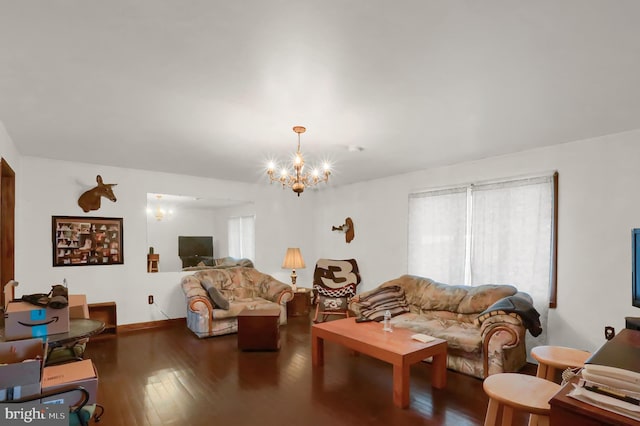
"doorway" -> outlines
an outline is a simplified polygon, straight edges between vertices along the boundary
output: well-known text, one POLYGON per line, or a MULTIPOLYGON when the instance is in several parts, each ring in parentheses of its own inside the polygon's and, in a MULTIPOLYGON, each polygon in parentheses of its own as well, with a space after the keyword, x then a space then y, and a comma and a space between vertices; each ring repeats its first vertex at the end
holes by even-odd
MULTIPOLYGON (((15 271, 15 244, 14 240, 15 224, 15 173, 3 157, 0 161, 0 286, 4 287, 9 281, 14 279, 15 271)), ((4 291, 0 291, 0 307, 5 307, 5 296, 4 291)))

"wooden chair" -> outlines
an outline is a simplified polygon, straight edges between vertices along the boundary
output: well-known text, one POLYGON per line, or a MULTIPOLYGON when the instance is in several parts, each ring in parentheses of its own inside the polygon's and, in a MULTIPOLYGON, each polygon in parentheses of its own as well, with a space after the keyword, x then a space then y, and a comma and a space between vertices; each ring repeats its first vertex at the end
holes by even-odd
POLYGON ((324 321, 331 315, 336 315, 349 317, 348 302, 356 293, 356 289, 361 280, 357 263, 355 259, 340 260, 324 259, 319 259, 316 264, 314 272, 313 285, 313 290, 316 297, 314 298, 316 307, 313 321, 316 323, 324 321))

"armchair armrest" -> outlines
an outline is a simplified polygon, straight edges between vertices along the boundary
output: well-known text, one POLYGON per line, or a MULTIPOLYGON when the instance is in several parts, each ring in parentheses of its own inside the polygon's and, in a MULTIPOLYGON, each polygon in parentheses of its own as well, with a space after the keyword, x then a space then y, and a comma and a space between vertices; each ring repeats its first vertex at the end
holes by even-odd
POLYGON ((483 369, 485 378, 490 375, 490 359, 493 353, 497 352, 501 352, 505 349, 513 348, 520 344, 524 336, 526 329, 520 316, 511 312, 510 314, 502 314, 494 315, 483 320, 475 320, 480 323, 483 352, 483 369))
POLYGON ((188 309, 192 311, 197 313, 202 316, 206 315, 206 316, 208 322, 207 326, 208 332, 211 335, 213 327, 213 311, 214 307, 209 298, 204 296, 193 296, 189 298, 188 305, 188 309))
POLYGON ((359 303, 359 299, 357 299, 359 295, 356 295, 355 297, 348 300, 348 310, 352 312, 356 317, 360 317, 362 308, 363 307, 361 303, 359 303))
POLYGON ((289 301, 293 299, 294 295, 291 287, 288 285, 274 279, 268 281, 263 296, 266 299, 279 304, 285 304, 289 301))
POLYGON ((276 279, 269 275, 261 273, 254 269, 248 269, 249 273, 253 275, 252 280, 255 284, 255 288, 259 296, 267 300, 283 305, 294 298, 292 287, 276 279))

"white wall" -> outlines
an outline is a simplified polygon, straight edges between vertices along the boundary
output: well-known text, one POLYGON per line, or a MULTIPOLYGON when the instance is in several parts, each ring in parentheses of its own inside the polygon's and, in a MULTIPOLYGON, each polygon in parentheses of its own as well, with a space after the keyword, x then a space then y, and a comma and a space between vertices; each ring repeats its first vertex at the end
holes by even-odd
POLYGON ((640 310, 631 306, 631 228, 640 227, 640 197, 637 192, 640 179, 640 130, 604 137, 423 171, 331 189, 320 195, 322 208, 317 210, 317 223, 313 237, 316 253, 322 257, 355 257, 362 271, 363 284, 360 290, 370 289, 407 271, 407 220, 408 194, 422 189, 557 170, 559 174, 559 199, 558 308, 549 312, 549 343, 593 350, 604 342, 604 325, 612 325, 618 330, 624 328, 624 316, 640 316, 640 310), (330 233, 331 225, 340 225, 346 216, 351 216, 355 225, 355 240, 346 245, 342 234, 330 233))
POLYGON ((345 186, 331 184, 319 191, 307 190, 299 199, 291 191, 267 186, 262 182, 249 184, 135 170, 17 156, 9 137, 0 134, 0 149, 19 159, 21 167, 17 178, 16 279, 21 282, 18 292, 42 292, 52 284, 66 277, 73 292, 86 293, 90 302, 116 300, 120 324, 164 319, 158 308, 146 304, 147 294, 153 294, 159 307, 171 317, 184 317, 185 305, 178 283, 182 272, 146 274, 146 192, 184 194, 187 187, 194 196, 254 200, 256 215, 256 267, 288 283, 290 271, 279 269, 287 247, 300 247, 308 267, 297 271, 299 286, 310 287, 314 263, 320 257, 345 258, 352 257, 358 260, 363 278, 362 290, 373 288, 384 281, 407 272, 407 216, 408 194, 417 190, 461 183, 558 170, 560 175, 558 296, 558 308, 549 313, 549 343, 593 350, 603 343, 603 329, 606 324, 623 329, 625 316, 640 316, 640 311, 630 305, 631 279, 630 229, 640 226, 640 198, 637 194, 640 171, 636 161, 640 158, 640 130, 614 135, 345 186), (101 210, 87 215, 124 217, 124 265, 52 268, 51 215, 84 215, 77 205, 78 195, 95 184, 95 174, 101 174, 107 183, 116 183, 117 204, 104 200, 101 210), (355 238, 349 245, 344 242, 344 234, 330 231, 332 226, 341 225, 348 215, 355 221, 355 238))
POLYGON ((89 303, 112 301, 117 303, 119 325, 163 319, 167 317, 185 317, 186 308, 183 296, 178 284, 183 272, 146 273, 146 256, 148 252, 146 214, 146 192, 190 195, 208 198, 246 199, 254 201, 257 219, 256 240, 256 266, 261 270, 287 282, 289 274, 279 268, 287 243, 302 238, 309 241, 307 223, 299 217, 298 211, 310 203, 310 199, 303 200, 278 190, 266 191, 263 185, 207 179, 187 176, 52 160, 24 156, 16 196, 22 202, 16 210, 16 278, 20 283, 16 295, 48 291, 49 286, 66 278, 72 293, 86 293, 89 303), (123 217, 124 265, 52 267, 51 215, 123 217), (101 175, 106 183, 118 183, 113 189, 118 200, 114 203, 103 199, 101 209, 85 214, 77 205, 77 200, 81 193, 94 186, 97 173, 101 175), (158 306, 147 305, 147 297, 153 295, 158 306))

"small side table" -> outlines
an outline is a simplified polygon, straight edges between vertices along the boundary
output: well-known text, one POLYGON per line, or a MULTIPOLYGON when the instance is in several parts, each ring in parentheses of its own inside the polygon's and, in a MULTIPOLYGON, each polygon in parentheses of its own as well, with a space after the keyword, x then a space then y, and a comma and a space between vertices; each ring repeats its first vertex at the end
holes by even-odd
POLYGON ((280 346, 280 333, 279 326, 280 308, 260 309, 254 309, 244 308, 238 315, 238 348, 241 350, 279 350, 280 346))
POLYGON ((295 317, 309 315, 310 310, 311 298, 311 289, 305 288, 298 288, 294 294, 294 298, 287 303, 287 317, 295 317))

